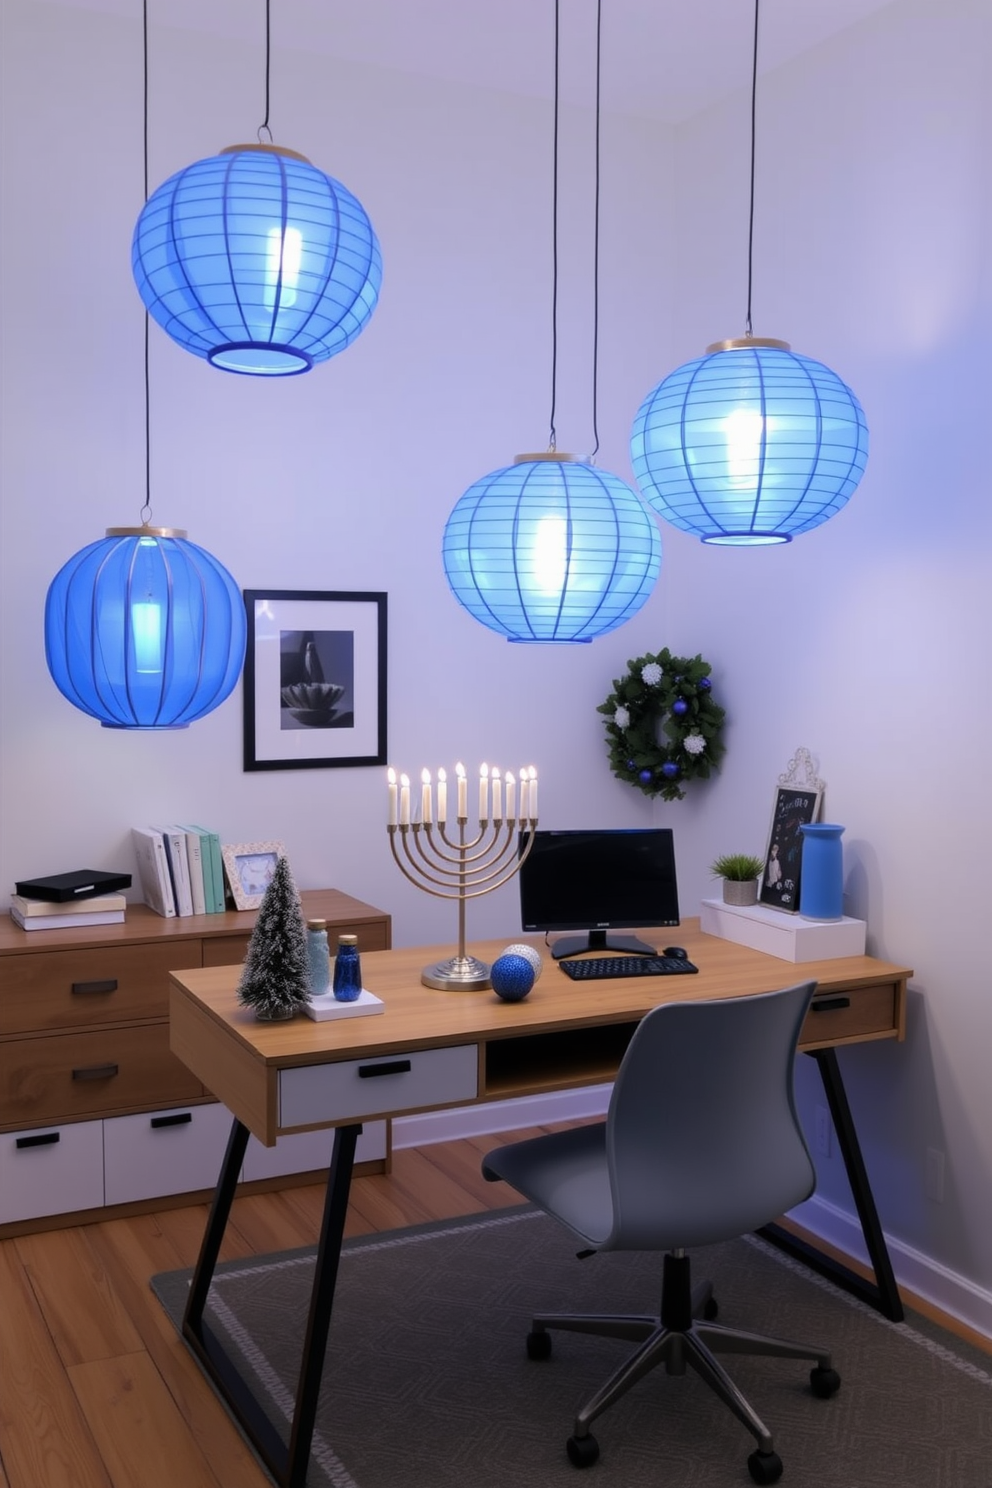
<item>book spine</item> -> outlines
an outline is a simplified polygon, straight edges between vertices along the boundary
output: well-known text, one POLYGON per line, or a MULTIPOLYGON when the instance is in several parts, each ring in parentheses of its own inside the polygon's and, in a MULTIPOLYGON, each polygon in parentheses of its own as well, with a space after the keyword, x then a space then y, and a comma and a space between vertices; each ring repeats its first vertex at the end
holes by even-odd
POLYGON ((123 923, 126 915, 123 910, 92 913, 58 915, 23 915, 11 906, 10 916, 21 928, 27 931, 66 928, 80 928, 90 925, 103 925, 123 923))
POLYGON ((132 834, 145 903, 155 912, 166 918, 176 917, 176 910, 164 841, 160 832, 155 829, 133 828, 132 834))
POLYGON ((181 917, 187 917, 193 915, 185 832, 174 826, 165 826, 161 830, 169 865, 177 915, 181 917))
POLYGON ((205 841, 208 850, 213 902, 213 912, 218 913, 224 912, 226 906, 223 875, 223 867, 219 834, 205 830, 205 841))
POLYGON ((195 829, 185 829, 185 836, 192 907, 193 915, 206 914, 205 889, 202 856, 202 844, 200 834, 195 829))
POLYGON ((11 898, 11 908, 17 911, 21 916, 28 917, 51 915, 75 915, 87 913, 92 914, 114 911, 124 911, 128 905, 123 894, 112 894, 91 897, 81 901, 47 901, 29 898, 15 894, 11 898))

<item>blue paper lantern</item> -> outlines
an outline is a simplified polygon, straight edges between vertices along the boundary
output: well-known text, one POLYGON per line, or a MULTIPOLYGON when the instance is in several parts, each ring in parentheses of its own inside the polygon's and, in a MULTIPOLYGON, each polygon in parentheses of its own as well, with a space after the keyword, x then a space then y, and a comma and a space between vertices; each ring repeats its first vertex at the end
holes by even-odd
POLYGON ((519 455, 513 465, 484 476, 464 493, 449 516, 443 535, 443 563, 454 597, 482 624, 516 642, 585 643, 622 625, 640 609, 652 591, 660 570, 661 546, 657 525, 637 493, 617 477, 572 456, 556 453, 519 455))
POLYGON ((862 408, 853 392, 827 366, 792 352, 786 343, 749 337, 710 346, 705 356, 677 368, 648 394, 635 417, 631 442, 632 466, 642 495, 659 517, 711 544, 750 545, 783 543, 820 525, 841 510, 857 486, 867 463, 868 433, 862 408))
POLYGON ((143 207, 133 234, 131 267, 146 310, 180 346, 225 371, 276 377, 302 373, 347 347, 364 328, 376 305, 382 277, 380 246, 362 205, 345 187, 295 152, 267 144, 237 145, 179 171, 156 190, 143 207))
POLYGON ((247 628, 244 603, 233 577, 210 553, 188 541, 182 530, 145 527, 109 529, 106 536, 76 553, 58 572, 48 591, 45 612, 46 661, 55 684, 72 704, 108 727, 151 729, 181 728, 211 712, 232 692, 244 662, 247 628))

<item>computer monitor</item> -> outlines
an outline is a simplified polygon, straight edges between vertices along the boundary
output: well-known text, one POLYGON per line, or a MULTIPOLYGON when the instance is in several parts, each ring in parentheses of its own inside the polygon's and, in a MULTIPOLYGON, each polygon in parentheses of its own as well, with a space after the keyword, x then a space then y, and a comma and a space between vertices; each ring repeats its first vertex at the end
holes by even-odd
MULTIPOLYGON (((519 879, 523 931, 583 931, 555 942, 550 951, 556 959, 599 949, 655 955, 657 949, 636 938, 610 932, 639 927, 668 927, 680 924, 673 837, 671 828, 644 829, 536 830, 531 850, 520 866, 519 879)), ((527 835, 520 834, 520 852, 524 851, 527 835)))

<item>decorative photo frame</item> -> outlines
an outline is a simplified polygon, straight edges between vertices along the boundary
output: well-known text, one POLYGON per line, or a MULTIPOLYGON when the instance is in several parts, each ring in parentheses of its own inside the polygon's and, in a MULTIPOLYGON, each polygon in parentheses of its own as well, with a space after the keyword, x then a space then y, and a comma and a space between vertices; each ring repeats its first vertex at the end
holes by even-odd
POLYGON ((236 910, 251 910, 259 907, 279 859, 286 856, 284 845, 278 842, 256 842, 244 844, 223 845, 221 851, 226 879, 236 910))
POLYGON ((820 812, 825 785, 817 776, 809 750, 800 747, 779 778, 773 804, 772 817, 759 893, 760 903, 791 913, 798 913, 803 835, 800 827, 817 821, 820 812))
POLYGON ((244 771, 379 765, 386 763, 387 597, 385 593, 264 590, 244 590, 248 629, 244 682, 244 771))

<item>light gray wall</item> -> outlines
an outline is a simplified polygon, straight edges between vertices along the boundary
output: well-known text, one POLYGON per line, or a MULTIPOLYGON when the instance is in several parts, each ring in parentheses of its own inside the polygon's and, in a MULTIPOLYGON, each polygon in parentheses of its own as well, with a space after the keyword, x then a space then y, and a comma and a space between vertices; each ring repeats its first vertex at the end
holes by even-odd
MULTIPOLYGON (((660 586, 635 622, 601 642, 560 651, 509 646, 470 620, 448 595, 439 559, 440 530, 459 493, 478 476, 546 442, 549 384, 549 106, 277 51, 275 135, 342 179, 365 202, 384 244, 384 295, 369 329, 347 353, 308 376, 274 384, 220 375, 152 331, 153 498, 157 522, 185 526, 248 587, 387 590, 390 600, 390 759, 398 766, 536 762, 546 825, 673 824, 686 914, 712 889, 706 866, 718 851, 764 850, 774 780, 799 744, 811 749, 827 782, 826 816, 846 824, 847 909, 868 919, 871 951, 914 967, 908 1044, 853 1048, 843 1059, 883 1219, 903 1265, 992 1333, 992 1089, 986 1073, 992 1026, 979 884, 989 809, 982 786, 990 697, 989 337, 990 11, 984 0, 902 0, 761 83, 753 327, 831 365, 862 398, 872 435, 868 474, 846 510, 825 527, 781 550, 708 550, 666 526, 660 586), (662 646, 707 656, 729 716, 725 768, 678 805, 654 807, 609 775, 596 707, 630 656, 662 646), (944 1202, 924 1196, 927 1148, 947 1154, 944 1202)), ((381 770, 241 773, 241 693, 191 730, 150 737, 103 730, 61 700, 45 672, 41 622, 46 587, 62 561, 108 526, 135 522, 143 499, 141 310, 129 273, 129 236, 141 203, 140 22, 10 0, 4 7, 4 221, 0 881, 70 866, 128 866, 130 825, 174 817, 212 822, 226 840, 282 839, 302 887, 335 883, 392 911, 399 943, 453 939, 453 913, 403 883, 387 856, 381 770)), ((651 384, 713 340, 744 332, 748 103, 744 92, 671 135, 616 116, 605 122, 600 463, 629 479, 627 437, 634 409, 651 384)), ((151 186, 190 160, 255 134, 259 49, 154 27, 152 39, 151 186)), ((588 119, 573 115, 564 182, 559 447, 589 447, 588 119)), ((516 932, 516 896, 508 889, 469 908, 469 936, 516 932)), ((852 1210, 836 1158, 820 1161, 823 1209, 852 1210)), ((805 1076, 801 1099, 810 1118, 820 1095, 805 1076)))

